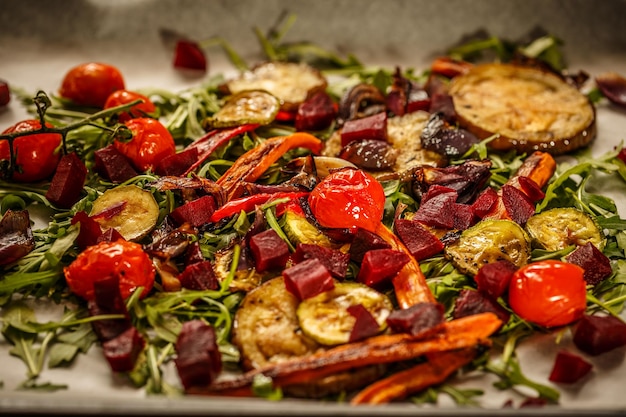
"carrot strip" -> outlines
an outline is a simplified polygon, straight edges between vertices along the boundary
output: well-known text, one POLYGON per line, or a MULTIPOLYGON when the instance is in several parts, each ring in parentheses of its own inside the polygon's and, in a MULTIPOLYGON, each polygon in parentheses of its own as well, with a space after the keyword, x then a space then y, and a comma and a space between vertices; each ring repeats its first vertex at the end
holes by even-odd
POLYGON ((288 136, 275 137, 268 139, 258 146, 239 157, 235 162, 217 181, 226 191, 228 197, 227 200, 240 196, 243 191, 241 187, 242 182, 253 182, 260 178, 268 168, 288 151, 295 148, 302 147, 309 149, 316 154, 320 152, 323 144, 322 141, 310 134, 302 132, 298 132, 288 136))
POLYGON ((364 404, 381 404, 405 398, 413 393, 420 391, 430 386, 443 382, 453 373, 461 367, 472 361, 477 356, 477 349, 472 347, 459 350, 433 353, 428 355, 428 361, 378 381, 361 390, 351 401, 351 405, 364 404))
POLYGON ((422 272, 418 262, 410 253, 400 239, 385 226, 381 222, 375 232, 388 243, 392 246, 393 249, 399 250, 409 255, 410 260, 399 272, 392 281, 396 298, 400 307, 404 309, 421 302, 435 302, 435 299, 427 284, 426 279, 422 272))
POLYGON ((307 382, 350 369, 369 365, 395 362, 413 359, 426 354, 456 350, 480 345, 489 346, 492 342, 487 338, 496 331, 502 324, 495 314, 483 313, 450 321, 443 324, 440 332, 425 339, 416 338, 408 334, 381 335, 358 342, 343 345, 315 354, 266 366, 249 372, 235 379, 219 381, 204 389, 196 389, 189 393, 215 395, 243 395, 250 394, 250 386, 257 374, 272 378, 275 387, 307 382))

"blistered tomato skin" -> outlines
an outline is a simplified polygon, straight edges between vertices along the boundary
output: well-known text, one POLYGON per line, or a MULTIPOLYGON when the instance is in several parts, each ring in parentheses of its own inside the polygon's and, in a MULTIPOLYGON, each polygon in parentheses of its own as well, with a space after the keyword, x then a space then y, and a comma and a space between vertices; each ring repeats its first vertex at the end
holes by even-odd
MULTIPOLYGON (((14 139, 14 150, 16 157, 16 165, 11 179, 18 182, 34 182, 43 180, 49 178, 54 172, 58 164, 61 157, 61 153, 60 149, 62 141, 61 135, 57 133, 36 133, 32 135, 22 136, 14 139)), ((42 124, 37 120, 24 120, 6 129, 3 134, 32 131, 40 129, 42 124)), ((9 142, 3 139, 0 143, 0 160, 10 160, 10 155, 9 142)), ((48 128, 53 125, 47 124, 48 128)))
POLYGON ((59 91, 59 95, 64 98, 72 101, 75 105, 103 108, 107 99, 112 92, 126 88, 122 73, 114 66, 102 63, 91 62, 79 65, 70 69, 65 76, 61 84, 59 91))
POLYGON ((89 247, 79 254, 76 259, 67 267, 63 269, 67 284, 72 292, 88 301, 94 299, 94 282, 101 278, 113 275, 119 275, 119 284, 122 297, 126 299, 139 287, 144 287, 141 297, 146 296, 153 287, 155 276, 155 269, 149 257, 139 244, 121 239, 113 242, 103 242, 89 247))
POLYGON ((313 214, 321 226, 331 228, 347 228, 354 229, 358 227, 374 232, 381 221, 384 210, 385 199, 384 190, 378 181, 364 171, 353 169, 344 169, 333 172, 322 180, 311 193, 308 200, 313 214))
POLYGON ((129 159, 137 170, 144 172, 148 170, 154 170, 154 167, 163 159, 168 156, 172 155, 176 152, 174 140, 171 134, 164 125, 157 120, 149 118, 135 118, 127 121, 125 124, 133 134, 133 138, 129 142, 114 141, 114 147, 129 159))
POLYGON ((582 317, 586 307, 586 286, 583 276, 584 270, 577 265, 555 260, 548 260, 529 264, 516 271, 511 280, 509 288, 509 303, 514 312, 523 319, 544 327, 555 327, 570 324, 582 317))
POLYGON ((145 117, 153 114, 156 112, 156 108, 153 102, 146 96, 139 93, 127 90, 117 90, 110 95, 105 102, 104 109, 107 109, 130 103, 137 100, 141 100, 144 102, 132 106, 128 111, 120 113, 118 116, 119 122, 125 122, 133 118, 145 117))

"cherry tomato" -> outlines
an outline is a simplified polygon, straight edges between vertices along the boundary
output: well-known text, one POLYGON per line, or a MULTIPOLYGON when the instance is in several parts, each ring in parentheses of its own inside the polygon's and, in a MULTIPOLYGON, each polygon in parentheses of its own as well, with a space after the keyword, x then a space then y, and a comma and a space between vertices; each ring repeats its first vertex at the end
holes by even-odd
POLYGON ((143 100, 143 102, 135 105, 129 109, 129 111, 120 113, 118 116, 119 122, 125 122, 133 118, 137 118, 144 117, 155 113, 156 107, 148 97, 139 93, 127 90, 117 90, 108 97, 103 108, 107 109, 129 103, 139 99, 143 100))
POLYGON ((156 165, 166 157, 175 154, 175 144, 172 136, 165 126, 157 120, 148 118, 137 118, 128 120, 125 124, 133 134, 133 138, 127 142, 115 141, 114 145, 117 150, 130 159, 135 168, 141 171, 153 170, 156 165))
POLYGON ((102 108, 110 94, 118 90, 124 89, 125 85, 123 77, 120 71, 115 67, 107 64, 92 62, 79 65, 69 70, 62 82, 59 92, 60 96, 70 100, 77 105, 102 108))
POLYGON ((64 268, 65 279, 71 291, 86 300, 92 300, 94 296, 94 282, 98 280, 115 274, 119 275, 119 285, 121 294, 124 299, 128 298, 138 287, 144 287, 141 297, 146 296, 152 289, 155 277, 155 269, 151 260, 140 244, 120 239, 113 242, 102 242, 89 247, 79 254, 71 264, 64 268))
POLYGON ((2 106, 6 106, 10 101, 10 97, 11 97, 8 83, 2 80, 0 80, 0 107, 2 106))
POLYGON ((509 303, 514 312, 523 319, 541 326, 550 327, 566 325, 575 321, 582 317, 586 307, 586 286, 583 276, 585 270, 574 264, 553 260, 547 260, 529 264, 517 270, 512 277, 509 288, 509 303))
POLYGON ((322 226, 330 228, 354 228, 358 227, 374 232, 381 221, 384 210, 385 199, 384 190, 378 181, 364 171, 353 169, 343 169, 331 173, 320 182, 310 194, 308 201, 314 216, 322 226))
MULTIPOLYGON (((31 135, 18 137, 14 139, 14 150, 16 157, 16 166, 13 174, 12 179, 19 182, 32 182, 44 180, 53 174, 58 164, 61 157, 60 147, 62 142, 62 135, 55 133, 36 133, 31 135)), ((34 131, 40 129, 42 124, 37 120, 24 120, 10 127, 3 132, 4 134, 22 132, 34 131)), ((2 140, 0 143, 0 160, 10 160, 10 150, 8 140, 2 140)), ((47 127, 53 127, 49 124, 46 124, 47 127)))

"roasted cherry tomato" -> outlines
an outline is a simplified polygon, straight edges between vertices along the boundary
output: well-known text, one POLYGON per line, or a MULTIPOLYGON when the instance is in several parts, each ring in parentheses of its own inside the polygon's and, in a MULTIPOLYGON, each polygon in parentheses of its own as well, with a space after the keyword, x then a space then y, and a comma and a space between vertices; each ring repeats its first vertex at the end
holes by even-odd
POLYGON ((120 113, 118 116, 119 122, 125 122, 133 118, 138 118, 153 115, 156 110, 154 103, 146 96, 139 93, 127 90, 117 90, 108 97, 105 103, 104 108, 106 109, 130 103, 139 99, 143 100, 143 102, 135 105, 130 108, 129 111, 120 113))
MULTIPOLYGON (((14 139, 14 150, 16 157, 16 164, 12 179, 19 182, 32 182, 44 180, 53 174, 61 157, 60 147, 62 142, 62 135, 55 133, 36 133, 26 136, 22 136, 14 139)), ((35 131, 41 128, 41 123, 37 120, 24 120, 10 127, 3 132, 5 134, 19 132, 35 131)), ((0 143, 0 160, 10 160, 10 155, 9 141, 3 139, 0 143)), ((53 127, 50 124, 46 124, 47 127, 53 127)))
POLYGON ((114 141, 115 148, 130 159, 135 168, 140 171, 154 170, 155 166, 166 157, 175 154, 175 144, 172 136, 165 126, 157 120, 148 118, 135 118, 127 121, 125 124, 133 134, 133 138, 129 142, 114 141))
POLYGON ((117 274, 119 278, 119 285, 121 294, 124 299, 128 298, 138 287, 143 287, 142 297, 146 296, 152 289, 155 277, 155 269, 151 260, 140 244, 120 239, 113 242, 102 242, 89 247, 79 254, 70 265, 64 268, 65 279, 71 291, 77 295, 87 300, 92 300, 94 296, 94 282, 105 277, 117 274))
POLYGON ((541 326, 548 327, 567 325, 581 318, 586 308, 586 286, 583 276, 585 270, 574 264, 553 260, 547 260, 529 264, 516 271, 511 280, 509 288, 509 303, 514 312, 523 319, 541 326))
POLYGON ((360 170, 348 168, 333 172, 323 179, 310 194, 308 201, 313 214, 321 226, 332 228, 355 228, 359 227, 374 232, 381 221, 384 210, 385 198, 384 191, 380 183, 370 175, 360 170))
POLYGON ((115 67, 107 64, 92 62, 79 65, 69 70, 63 80, 59 91, 59 95, 64 98, 72 101, 75 105, 103 108, 107 99, 111 93, 125 88, 125 84, 121 72, 115 67))

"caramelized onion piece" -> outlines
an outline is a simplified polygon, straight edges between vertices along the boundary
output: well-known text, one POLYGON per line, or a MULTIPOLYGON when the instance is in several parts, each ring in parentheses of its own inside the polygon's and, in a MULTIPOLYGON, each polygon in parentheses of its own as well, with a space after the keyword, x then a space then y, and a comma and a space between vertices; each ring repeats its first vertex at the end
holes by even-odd
POLYGON ((0 265, 7 265, 23 257, 34 249, 35 243, 30 224, 29 212, 25 210, 16 211, 8 210, 0 221, 0 265))
POLYGON ((397 156, 397 151, 388 142, 372 139, 364 139, 351 142, 342 148, 339 157, 346 160, 363 169, 374 171, 390 169, 394 166, 397 156))
POLYGON ((346 121, 364 117, 378 113, 385 110, 386 106, 386 100, 383 94, 375 86, 368 84, 360 83, 348 90, 341 99, 339 105, 338 118, 338 122, 341 126, 346 121))

